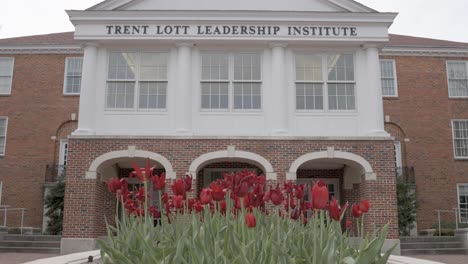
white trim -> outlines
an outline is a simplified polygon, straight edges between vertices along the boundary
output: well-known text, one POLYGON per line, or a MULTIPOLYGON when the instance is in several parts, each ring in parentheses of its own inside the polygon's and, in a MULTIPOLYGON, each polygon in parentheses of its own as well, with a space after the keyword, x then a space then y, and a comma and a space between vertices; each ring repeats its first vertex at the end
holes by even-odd
POLYGON ((236 150, 231 146, 229 146, 228 149, 220 151, 212 152, 204 154, 195 159, 191 164, 189 168, 189 174, 191 174, 194 179, 196 179, 198 171, 204 166, 208 164, 217 160, 226 160, 236 162, 236 161, 243 162, 248 162, 250 161, 261 168, 265 174, 267 180, 277 180, 277 175, 274 171, 272 166, 268 160, 261 156, 257 154, 250 152, 236 150))
POLYGON ((11 71, 10 75, 11 79, 9 90, 9 92, 5 93, 0 93, 0 96, 9 95, 11 95, 12 91, 13 82, 13 78, 15 63, 15 58, 13 57, 0 57, 0 59, 11 59, 12 64, 11 67, 11 71))
POLYGON ((458 216, 459 220, 458 218, 459 223, 468 223, 468 222, 462 222, 461 219, 460 202, 460 196, 459 187, 462 186, 466 186, 464 187, 468 186, 468 183, 457 183, 457 199, 458 211, 459 209, 458 214, 458 216))
POLYGON ((4 157, 6 154, 7 139, 8 123, 8 117, 4 116, 0 116, 0 119, 2 119, 6 120, 5 127, 5 142, 3 150, 3 153, 0 153, 0 157, 4 157))
POLYGON ((468 156, 461 156, 461 157, 456 155, 455 140, 454 122, 467 122, 468 124, 468 119, 455 119, 451 120, 452 138, 453 150, 454 158, 457 160, 468 160, 468 156))
POLYGON ((295 160, 291 165, 289 171, 286 176, 287 180, 297 180, 297 171, 302 164, 309 161, 319 159, 342 159, 352 161, 358 164, 362 167, 363 171, 363 175, 365 175, 365 180, 376 180, 377 176, 376 174, 367 160, 360 156, 352 153, 339 151, 335 151, 333 147, 329 147, 327 151, 317 152, 313 152, 305 154, 295 160))
POLYGON ((26 46, 12 45, 4 46, 0 45, 0 54, 83 54, 83 50, 81 46, 77 45, 24 45, 26 46))
MULTIPOLYGON (((75 57, 66 57, 65 60, 64 78, 63 85, 63 95, 72 96, 76 95, 80 95, 80 93, 69 93, 66 91, 68 72, 68 64, 69 60, 76 59, 81 59, 82 61, 81 77, 82 77, 83 71, 83 57, 79 57, 73 56, 75 57)), ((80 92, 81 90, 81 82, 80 84, 80 92)))
POLYGON ((421 47, 399 46, 385 46, 380 53, 380 55, 397 56, 422 56, 443 57, 468 57, 468 47, 464 48, 448 47, 421 47))
MULTIPOLYGON (((383 95, 383 93, 382 92, 382 97, 385 98, 398 98, 398 84, 397 77, 396 64, 396 60, 394 59, 380 59, 380 62, 391 62, 393 67, 393 74, 394 86, 395 94, 393 95, 383 95)), ((384 77, 381 77, 381 81, 382 79, 384 77)))
POLYGON ((129 146, 128 150, 115 151, 106 153, 100 156, 93 161, 85 175, 85 179, 97 179, 97 171, 99 166, 105 162, 113 159, 124 158, 146 158, 151 160, 156 161, 161 164, 164 168, 167 179, 176 179, 176 174, 173 169, 172 164, 163 156, 157 153, 147 151, 137 150, 133 146, 129 146))
POLYGON ((446 60, 446 67, 447 81, 448 95, 449 99, 468 99, 468 95, 464 96, 451 96, 450 93, 450 87, 449 70, 449 63, 464 63, 465 65, 465 66, 467 77, 468 79, 468 61, 464 60, 446 60))

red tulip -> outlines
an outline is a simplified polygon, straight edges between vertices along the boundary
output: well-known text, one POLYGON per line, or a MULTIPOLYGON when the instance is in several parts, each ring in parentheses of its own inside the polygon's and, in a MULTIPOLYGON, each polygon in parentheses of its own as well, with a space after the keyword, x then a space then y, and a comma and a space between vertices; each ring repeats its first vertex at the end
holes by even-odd
POLYGON ((248 192, 250 187, 249 184, 247 177, 240 180, 233 190, 236 195, 236 196, 240 197, 244 197, 248 192))
POLYGON ((225 195, 226 193, 223 187, 218 180, 217 182, 213 182, 210 186, 212 193, 212 197, 214 201, 221 201, 225 199, 225 195))
POLYGON ((200 201, 202 205, 204 205, 210 203, 212 199, 211 190, 209 189, 203 188, 200 194, 200 201))
POLYGON ((191 190, 192 186, 192 179, 193 177, 189 175, 185 175, 185 177, 183 178, 185 186, 185 191, 188 192, 191 190))
POLYGON ((361 217, 363 213, 359 206, 355 204, 352 207, 352 212, 353 216, 357 218, 361 217))
POLYGON ((140 180, 138 181, 143 182, 147 181, 150 176, 146 175, 146 170, 144 173, 142 170, 134 161, 132 164, 134 170, 129 176, 130 178, 135 176, 140 180))
POLYGON ((363 213, 367 213, 368 212, 370 208, 370 204, 368 200, 364 200, 360 202, 359 207, 360 209, 363 213))
POLYGON ((195 211, 198 213, 201 213, 199 212, 203 211, 203 206, 200 201, 197 201, 194 206, 195 211))
POLYGON ((164 193, 161 197, 161 201, 164 203, 168 203, 169 199, 169 195, 166 193, 164 193))
POLYGON ((329 208, 329 214, 332 219, 336 221, 340 221, 341 219, 341 217, 348 206, 346 203, 344 207, 340 209, 340 207, 337 202, 335 198, 336 197, 332 197, 329 208))
POLYGON ((312 204, 314 209, 320 209, 318 210, 326 209, 329 197, 329 193, 327 187, 323 182, 324 181, 319 180, 314 186, 311 192, 312 194, 312 204))
POLYGON ((157 190, 163 190, 165 186, 165 173, 161 173, 161 176, 155 175, 152 177, 152 181, 154 189, 157 190))
POLYGON ((173 206, 178 209, 182 209, 184 206, 184 200, 183 196, 179 195, 178 195, 173 198, 173 206))
POLYGON ((256 219, 254 214, 250 213, 247 213, 245 217, 245 221, 247 225, 249 228, 253 228, 256 227, 256 219))
POLYGON ((294 186, 295 192, 295 197, 300 200, 304 199, 305 192, 304 187, 304 185, 302 184, 300 185, 296 185, 294 186))
POLYGON ((275 188, 277 189, 270 189, 266 196, 271 200, 273 204, 277 206, 281 204, 283 202, 284 198, 280 188, 279 189, 279 185, 275 188))
POLYGON ((112 178, 107 184, 108 190, 112 193, 116 193, 117 191, 117 190, 121 189, 122 185, 122 182, 117 178, 112 178))
POLYGON ((346 220, 346 229, 349 229, 351 227, 352 223, 350 220, 346 220))
POLYGON ((138 191, 135 197, 138 201, 144 202, 146 198, 145 191, 144 187, 141 187, 138 191))
POLYGON ((225 215, 226 213, 226 209, 227 205, 226 200, 222 200, 220 203, 220 210, 221 214, 225 215))
POLYGON ((188 200, 188 206, 189 212, 193 212, 191 211, 193 210, 195 205, 197 201, 196 199, 192 198, 188 200))
POLYGON ((284 183, 284 190, 286 194, 292 194, 293 192, 293 185, 291 181, 288 181, 284 183))
POLYGON ((301 210, 299 208, 295 208, 297 209, 292 210, 291 215, 291 219, 296 220, 298 220, 301 214, 301 210))
POLYGON ((292 197, 288 198, 290 199, 285 199, 284 202, 284 206, 286 211, 289 211, 289 208, 294 209, 296 208, 296 203, 294 198, 292 197))
POLYGON ((177 179, 171 186, 172 190, 175 196, 176 195, 180 195, 185 196, 185 181, 182 179, 177 179))
POLYGON ((150 214, 153 218, 157 219, 161 218, 161 212, 154 207, 156 206, 152 206, 149 208, 150 214))

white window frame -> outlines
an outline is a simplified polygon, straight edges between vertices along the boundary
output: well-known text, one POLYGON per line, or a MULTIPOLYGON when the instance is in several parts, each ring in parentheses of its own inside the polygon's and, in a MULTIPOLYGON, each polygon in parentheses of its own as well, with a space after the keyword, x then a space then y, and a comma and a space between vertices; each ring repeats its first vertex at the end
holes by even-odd
MULTIPOLYGON (((458 183, 457 186, 457 196, 458 214, 458 222, 461 223, 468 223, 468 216, 466 222, 462 222, 461 212, 460 201, 460 187, 462 186, 466 188, 468 188, 468 183, 458 183)), ((468 200, 467 203, 468 205, 468 200)))
POLYGON ((263 71, 264 70, 263 55, 261 51, 249 50, 250 51, 235 50, 231 50, 227 51, 212 49, 214 50, 201 50, 199 58, 199 92, 198 96, 199 106, 199 111, 202 112, 214 112, 214 113, 218 112, 249 113, 258 113, 263 111, 264 90, 263 71), (234 104, 234 83, 260 83, 260 108, 256 109, 235 109, 234 104), (235 80, 234 77, 234 54, 256 54, 260 56, 260 80, 235 80), (206 54, 224 54, 228 53, 228 80, 206 80, 202 78, 203 70, 203 62, 202 57, 206 54), (202 83, 228 83, 228 108, 203 108, 201 94, 202 96, 202 83))
POLYGON ((171 52, 167 50, 128 50, 112 49, 107 52, 107 61, 105 74, 106 74, 105 80, 104 105, 104 110, 107 114, 111 114, 117 112, 135 112, 141 114, 149 113, 150 114, 156 114, 158 113, 163 114, 167 111, 169 103, 169 79, 171 63, 170 56, 171 58, 171 52), (165 108, 155 108, 147 109, 139 107, 140 93, 140 82, 166 82, 166 93, 165 97, 166 103, 165 108), (134 89, 133 108, 111 108, 107 107, 108 84, 114 82, 131 82, 135 84, 134 89), (112 53, 136 53, 135 72, 135 79, 109 79, 110 57, 112 53), (167 58, 166 63, 166 79, 149 79, 141 80, 141 53, 157 53, 166 54, 167 58))
MULTIPOLYGON (((380 62, 391 62, 393 67, 393 77, 395 94, 393 95, 383 95, 383 87, 382 90, 382 97, 387 98, 398 98, 398 83, 397 78, 396 63, 395 59, 380 59, 380 62)), ((381 81, 383 79, 382 75, 381 77, 381 81)), ((384 78, 387 79, 391 79, 389 78, 384 78)), ((382 70, 381 68, 380 70, 382 70)))
POLYGON ((455 159, 460 160, 468 160, 468 156, 461 156, 461 157, 456 155, 455 132, 454 127, 454 123, 457 122, 467 122, 468 124, 468 119, 454 119, 456 120, 452 120, 451 125, 452 123, 452 137, 453 151, 455 159))
POLYGON ((354 52, 349 51, 345 51, 333 53, 307 52, 300 51, 294 53, 293 59, 294 77, 294 108, 296 113, 310 114, 317 113, 358 113, 358 92, 356 78, 356 57, 354 52), (323 109, 297 109, 297 93, 296 84, 301 83, 321 83, 316 81, 311 82, 307 81, 301 81, 296 79, 297 77, 296 57, 301 55, 313 55, 318 56, 322 58, 322 79, 323 109), (353 58, 353 64, 354 76, 353 81, 345 81, 329 80, 328 67, 328 56, 339 55, 351 55, 353 58), (329 84, 354 84, 354 109, 330 109, 329 104, 329 84))
POLYGON ((11 77, 10 88, 9 86, 9 91, 8 91, 5 93, 0 93, 0 96, 11 95, 13 82, 13 78, 15 63, 15 58, 13 57, 0 57, 0 59, 11 59, 12 62, 11 73, 9 76, 11 77))
POLYGON ((66 165, 68 157, 68 139, 61 139, 60 142, 59 157, 58 168, 59 176, 61 176, 61 175, 66 168, 66 165))
POLYGON ((4 157, 6 154, 7 139, 8 125, 8 117, 4 116, 0 116, 0 120, 6 120, 5 123, 5 142, 4 147, 2 151, 1 153, 0 151, 0 157, 4 157))
POLYGON ((450 93, 450 88, 449 69, 449 63, 465 63, 465 67, 467 72, 467 79, 468 77, 468 61, 460 60, 447 60, 446 63, 446 67, 447 85, 449 99, 468 99, 468 95, 466 96, 452 96, 450 93))
MULTIPOLYGON (((66 57, 65 62, 64 80, 63 85, 63 94, 66 95, 72 96, 76 95, 80 95, 82 84, 81 82, 80 85, 80 91, 79 93, 75 93, 67 92, 67 77, 69 76, 68 73, 68 64, 69 60, 76 59, 81 59, 83 62, 83 57, 66 57)), ((81 73, 80 77, 82 78, 83 72, 83 63, 82 65, 81 73)), ((73 75, 73 77, 78 77, 74 75, 73 75)))

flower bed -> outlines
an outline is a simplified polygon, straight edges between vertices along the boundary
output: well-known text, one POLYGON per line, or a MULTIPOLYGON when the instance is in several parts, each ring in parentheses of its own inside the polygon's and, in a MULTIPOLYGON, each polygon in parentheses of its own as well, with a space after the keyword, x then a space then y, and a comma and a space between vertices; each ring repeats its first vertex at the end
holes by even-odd
POLYGON ((120 203, 126 212, 120 220, 116 218, 116 226, 108 226, 109 243, 99 241, 105 263, 278 263, 387 263, 391 250, 381 256, 381 251, 388 229, 386 225, 379 233, 365 234, 362 219, 370 209, 370 204, 366 201, 353 205, 352 210, 358 234, 362 239, 358 248, 350 247, 348 239, 349 232, 347 228, 354 224, 349 220, 343 225, 347 227, 343 231, 341 223, 348 204, 340 207, 333 196, 329 202, 329 193, 327 187, 320 181, 313 186, 298 185, 288 182, 281 186, 267 188, 264 176, 247 171, 224 175, 223 179, 218 180, 202 190, 198 199, 188 198, 187 193, 192 192, 192 178, 187 176, 174 182, 171 186, 173 195, 162 193, 165 187, 165 175, 153 175, 153 171, 149 164, 143 169, 134 165, 135 170, 129 177, 136 177, 144 184, 140 189, 128 190, 126 179, 113 179, 108 183, 109 190, 117 195, 117 207, 120 203), (148 184, 158 191, 157 197, 148 196, 148 184), (310 191, 311 201, 304 200, 306 187, 310 191))

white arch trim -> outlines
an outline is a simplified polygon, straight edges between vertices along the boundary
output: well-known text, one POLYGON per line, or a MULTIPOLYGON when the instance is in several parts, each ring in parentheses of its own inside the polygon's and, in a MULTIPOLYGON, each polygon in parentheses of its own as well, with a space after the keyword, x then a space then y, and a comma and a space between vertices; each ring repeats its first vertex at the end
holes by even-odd
POLYGON ((376 180, 378 176, 374 172, 369 162, 362 157, 358 155, 352 153, 339 151, 335 151, 333 147, 328 147, 327 151, 319 152, 314 152, 306 154, 300 157, 293 162, 287 174, 287 180, 297 180, 297 171, 300 166, 306 162, 313 160, 322 159, 340 159, 349 160, 359 164, 362 168, 365 175, 365 180, 376 180))
POLYGON ((113 159, 124 158, 143 158, 153 160, 158 162, 164 167, 167 180, 168 179, 176 179, 176 175, 171 164, 168 159, 161 155, 153 152, 138 150, 133 146, 129 146, 128 150, 124 150, 109 152, 102 155, 95 159, 90 166, 85 176, 86 179, 97 179, 97 170, 99 166, 105 162, 113 159))
POLYGON ((195 179, 197 175, 199 169, 210 161, 218 159, 248 160, 253 162, 261 166, 265 174, 267 180, 277 180, 277 175, 274 171, 272 166, 268 160, 261 156, 257 154, 250 152, 236 150, 234 146, 229 146, 227 150, 212 152, 204 154, 195 159, 190 166, 188 173, 195 179))

